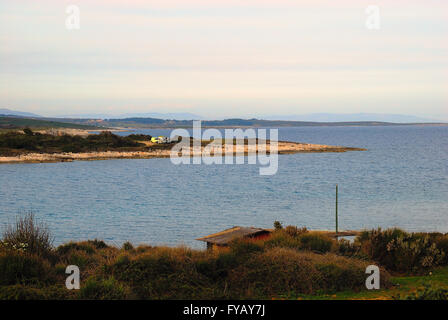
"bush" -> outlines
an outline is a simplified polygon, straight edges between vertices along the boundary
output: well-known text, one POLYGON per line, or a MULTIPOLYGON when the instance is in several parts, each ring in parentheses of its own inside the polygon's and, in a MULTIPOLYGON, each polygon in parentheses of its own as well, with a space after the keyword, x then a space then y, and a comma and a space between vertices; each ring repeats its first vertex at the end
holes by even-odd
POLYGON ((232 270, 229 277, 231 290, 238 296, 242 298, 249 297, 258 297, 277 296, 281 294, 308 293, 313 293, 317 288, 313 285, 318 282, 320 275, 310 261, 300 253, 295 250, 282 248, 274 248, 266 251, 262 254, 254 256, 243 264, 232 270))
POLYGON ((285 228, 285 232, 289 235, 293 237, 297 237, 308 232, 306 228, 299 228, 295 226, 288 226, 285 228))
POLYGON ((331 249, 334 241, 330 238, 323 235, 312 233, 307 233, 309 234, 304 234, 299 237, 301 245, 300 248, 303 249, 317 252, 324 253, 329 252, 331 249))
POLYGON ((71 242, 56 248, 55 253, 58 259, 56 265, 59 269, 59 266, 75 265, 82 269, 81 277, 84 279, 94 275, 103 275, 104 267, 116 259, 120 252, 118 248, 107 246, 103 241, 93 240, 88 241, 80 242, 71 242))
POLYGON ((439 249, 444 255, 443 260, 442 258, 441 264, 446 265, 448 264, 448 235, 441 235, 435 240, 436 242, 437 249, 439 249))
POLYGON ((56 247, 56 252, 59 256, 63 256, 73 252, 76 251, 83 251, 88 254, 91 255, 95 253, 95 249, 92 244, 88 243, 81 243, 71 242, 66 244, 60 245, 57 249, 56 247))
POLYGON ((44 257, 48 257, 51 255, 53 239, 45 224, 40 224, 35 221, 33 213, 27 213, 22 217, 18 217, 15 225, 7 227, 3 235, 2 245, 10 249, 14 249, 44 257))
POLYGON ((135 257, 126 259, 121 259, 109 267, 107 271, 111 273, 117 280, 126 282, 131 288, 138 298, 147 299, 203 299, 213 297, 213 286, 206 277, 199 273, 196 269, 195 259, 193 259, 191 250, 180 248, 154 248, 149 251, 135 257))
POLYGON ((40 288, 27 285, 15 284, 17 285, 5 286, 0 286, 0 300, 62 300, 71 298, 70 291, 63 287, 51 286, 43 288, 40 288))
POLYGON ((79 294, 79 298, 83 299, 94 300, 122 300, 127 298, 129 293, 127 289, 121 284, 112 277, 107 279, 99 279, 91 278, 86 281, 81 287, 79 294))
MULTIPOLYGON (((239 298, 262 298, 280 296, 296 296, 300 294, 312 294, 324 291, 347 290, 345 289, 360 290, 365 288, 365 270, 368 263, 360 260, 342 257, 331 254, 322 255, 309 252, 301 252, 293 249, 281 248, 272 248, 260 254, 255 255, 233 270, 229 274, 230 290, 239 298)), ((383 285, 387 285, 389 278, 385 270, 382 274, 383 285)))
POLYGON ((41 300, 46 299, 46 295, 44 293, 42 289, 35 288, 27 286, 19 285, 15 285, 11 286, 6 286, 0 287, 0 300, 41 300))
POLYGON ((418 289, 417 292, 415 292, 409 295, 402 297, 400 297, 400 299, 405 300, 448 300, 448 289, 444 288, 440 288, 432 287, 430 284, 426 283, 423 288, 418 289))
POLYGON ((383 231, 379 228, 378 230, 366 231, 361 234, 356 240, 360 245, 363 252, 371 259, 376 261, 391 271, 406 272, 420 272, 441 264, 446 254, 440 250, 432 236, 427 234, 410 234, 398 229, 390 229, 383 231))
MULTIPOLYGON (((371 262, 364 260, 339 256, 332 253, 328 253, 324 255, 317 255, 316 260, 316 267, 322 275, 323 280, 322 287, 325 292, 331 292, 347 290, 353 290, 357 291, 365 288, 365 283, 367 276, 365 272, 368 265, 372 264, 371 262)), ((385 269, 381 268, 380 271, 380 288, 386 288, 390 286, 390 274, 385 269)))
POLYGON ((95 239, 93 240, 88 240, 87 242, 93 246, 94 248, 99 249, 104 249, 109 247, 104 241, 95 239))
POLYGON ((273 225, 275 230, 279 230, 283 228, 283 227, 280 221, 274 221, 274 224, 273 225))
POLYGON ((123 250, 128 251, 132 250, 134 249, 133 245, 129 242, 128 241, 124 243, 122 247, 123 250))
POLYGON ((33 135, 33 131, 29 128, 24 128, 23 131, 25 135, 31 136, 33 135))
POLYGON ((62 135, 40 134, 34 133, 31 131, 26 134, 22 134, 15 132, 11 132, 0 135, 0 149, 4 154, 15 155, 30 152, 42 152, 47 153, 70 152, 113 151, 143 150, 145 145, 128 137, 122 137, 107 131, 104 131, 98 134, 92 134, 85 137, 77 135, 70 135, 66 134, 62 135))
POLYGON ((221 252, 216 256, 207 256, 197 261, 195 266, 198 273, 205 276, 213 283, 219 285, 225 285, 229 273, 233 268, 237 267, 240 260, 233 252, 221 252))
POLYGON ((127 136, 130 139, 138 141, 150 141, 152 137, 151 135, 139 134, 131 134, 127 136))
POLYGON ((280 247, 285 248, 291 248, 299 250, 306 250, 323 253, 328 252, 334 247, 337 248, 337 242, 334 240, 323 234, 312 232, 308 232, 306 228, 299 228, 291 226, 274 231, 268 239, 262 242, 266 248, 280 247))
POLYGON ((33 283, 46 283, 53 275, 49 262, 38 256, 32 255, 27 255, 9 252, 7 253, 0 254, 0 285, 28 284, 33 283))
POLYGON ((234 239, 229 245, 231 251, 234 255, 236 257, 240 259, 246 259, 249 255, 263 251, 263 249, 262 245, 250 239, 234 239))
POLYGON ((288 248, 300 249, 301 247, 301 243, 299 238, 295 237, 293 237, 287 233, 282 229, 283 230, 278 230, 272 233, 270 237, 266 240, 264 242, 264 246, 267 248, 279 247, 288 248))

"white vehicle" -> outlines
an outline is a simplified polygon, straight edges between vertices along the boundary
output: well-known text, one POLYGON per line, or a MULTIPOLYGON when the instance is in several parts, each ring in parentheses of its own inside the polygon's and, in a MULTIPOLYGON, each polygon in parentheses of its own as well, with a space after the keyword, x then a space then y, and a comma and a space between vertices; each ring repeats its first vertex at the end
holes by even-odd
POLYGON ((167 144, 171 142, 169 138, 164 136, 159 136, 157 137, 152 137, 151 140, 152 142, 160 144, 167 144))

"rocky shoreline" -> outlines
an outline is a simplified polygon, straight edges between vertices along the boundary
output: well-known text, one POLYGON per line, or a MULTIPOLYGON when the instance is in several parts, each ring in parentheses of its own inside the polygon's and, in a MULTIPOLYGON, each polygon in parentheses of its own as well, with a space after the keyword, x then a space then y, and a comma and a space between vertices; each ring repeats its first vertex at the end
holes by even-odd
MULTIPOLYGON (((170 157, 171 149, 152 149, 154 150, 142 151, 130 151, 122 152, 116 151, 96 152, 74 153, 29 153, 8 157, 0 155, 0 163, 32 163, 55 162, 67 162, 79 160, 97 160, 120 159, 138 159, 161 158, 166 158, 170 157)), ((319 152, 336 152, 359 151, 364 151, 367 149, 311 144, 301 143, 282 141, 278 141, 278 154, 306 153, 319 152)), ((238 154, 239 155, 248 155, 247 145, 245 145, 244 153, 238 154)), ((192 156, 198 156, 199 154, 194 153, 192 148, 190 154, 192 156)), ((267 148, 269 154, 269 143, 267 148)), ((201 152, 205 149, 202 146, 201 152)), ((222 149, 226 148, 225 144, 222 149)))

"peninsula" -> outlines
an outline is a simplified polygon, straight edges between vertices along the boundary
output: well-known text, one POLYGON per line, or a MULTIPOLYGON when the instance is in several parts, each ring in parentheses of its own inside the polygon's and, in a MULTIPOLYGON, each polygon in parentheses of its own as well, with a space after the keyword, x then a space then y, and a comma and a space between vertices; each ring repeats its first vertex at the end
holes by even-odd
MULTIPOLYGON (((23 163, 46 162, 59 162, 81 160, 131 159, 164 158, 170 157, 171 149, 175 143, 168 143, 162 144, 151 142, 151 136, 132 134, 128 136, 120 136, 108 131, 103 131, 97 134, 89 134, 83 131, 78 132, 74 131, 69 134, 65 131, 60 132, 56 130, 35 132, 30 129, 24 129, 22 133, 17 131, 0 134, 0 163, 23 163)), ((278 141, 278 154, 322 152, 364 151, 366 149, 338 146, 334 146, 284 141, 278 141)), ((235 155, 247 155, 249 151, 246 139, 243 151, 235 148, 235 140, 233 146, 222 144, 222 154, 231 147, 235 155)), ((201 152, 213 141, 201 141, 201 152)), ((191 137, 191 156, 197 156, 199 150, 193 150, 193 141, 191 137)), ((270 141, 266 141, 266 152, 270 151, 270 141)), ((257 145, 256 153, 260 152, 257 145)))

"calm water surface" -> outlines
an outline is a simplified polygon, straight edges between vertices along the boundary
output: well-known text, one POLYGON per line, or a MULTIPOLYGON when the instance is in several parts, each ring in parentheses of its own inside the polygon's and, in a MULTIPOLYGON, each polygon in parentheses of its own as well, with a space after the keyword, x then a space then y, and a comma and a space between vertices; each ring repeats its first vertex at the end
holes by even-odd
MULTIPOLYGON (((38 218, 46 222, 54 233, 57 244, 71 240, 82 240, 96 238, 118 245, 124 242, 175 245, 183 244, 201 248, 203 244, 193 239, 236 225, 271 227, 274 220, 315 229, 334 229, 334 186, 339 183, 340 197, 340 229, 352 229, 396 226, 411 230, 448 232, 448 127, 406 126, 388 127, 321 127, 283 128, 278 131, 281 140, 360 147, 367 148, 366 152, 330 153, 279 155, 279 172, 273 176, 259 176, 258 165, 172 165, 169 159, 143 159, 92 161, 80 161, 69 163, 15 164, 0 165, 0 227, 14 221, 17 214, 32 210, 38 218)), ((141 133, 169 135, 169 130, 140 130, 141 133)))

